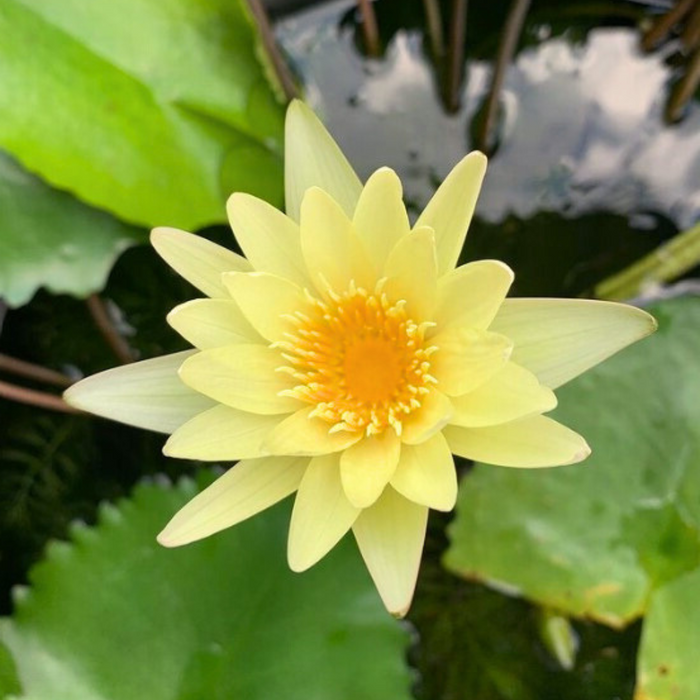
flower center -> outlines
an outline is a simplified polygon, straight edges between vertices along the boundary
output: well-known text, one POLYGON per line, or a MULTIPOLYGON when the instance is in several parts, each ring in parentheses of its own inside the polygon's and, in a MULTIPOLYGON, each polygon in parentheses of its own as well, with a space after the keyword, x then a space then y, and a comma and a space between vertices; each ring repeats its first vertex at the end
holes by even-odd
POLYGON ((290 374, 299 384, 283 393, 317 406, 311 415, 321 418, 331 425, 330 431, 365 431, 367 435, 379 434, 390 426, 400 435, 403 420, 420 406, 424 396, 436 381, 430 374, 430 356, 437 348, 425 347, 424 334, 430 323, 418 324, 409 318, 403 301, 392 304, 381 290, 381 282, 372 294, 351 283, 348 291, 340 295, 331 292, 328 302, 308 296, 313 310, 309 315, 299 312, 289 317, 295 327, 283 341, 277 343, 289 365, 279 369, 290 374))

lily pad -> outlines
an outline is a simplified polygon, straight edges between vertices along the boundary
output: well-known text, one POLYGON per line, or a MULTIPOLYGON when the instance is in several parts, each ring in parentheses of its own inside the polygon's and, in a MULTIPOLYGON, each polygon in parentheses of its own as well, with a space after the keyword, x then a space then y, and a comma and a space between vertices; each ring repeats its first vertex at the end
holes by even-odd
POLYGON ((594 453, 585 464, 542 471, 521 471, 478 465, 461 485, 457 517, 450 529, 451 543, 444 562, 452 572, 481 581, 575 616, 589 617, 619 628, 648 611, 640 653, 642 677, 638 698, 663 700, 700 698, 700 683, 692 677, 697 665, 689 662, 700 647, 700 631, 696 611, 683 615, 681 605, 695 606, 700 587, 700 378, 696 364, 700 352, 700 297, 663 301, 650 310, 661 323, 657 334, 607 362, 558 392, 560 399, 557 418, 586 436, 594 453), (657 672, 662 666, 675 670, 673 679, 657 672), (675 635, 673 644, 664 645, 664 639, 675 635), (679 686, 688 692, 674 693, 679 686))
POLYGON ((289 509, 286 503, 210 539, 174 551, 158 547, 154 537, 171 515, 198 491, 189 479, 175 487, 155 484, 138 486, 132 500, 102 507, 98 527, 75 526, 72 543, 54 543, 31 575, 32 588, 18 590, 14 618, 3 621, 0 636, 13 655, 26 700, 132 700, 137 697, 158 700, 225 699, 345 700, 409 698, 410 674, 404 662, 407 631, 385 613, 354 547, 344 545, 303 576, 291 573, 286 566, 285 545, 289 509))
POLYGON ((114 3, 74 0, 8 0, 0 5, 0 63, 0 145, 48 182, 124 219, 142 225, 166 224, 193 229, 224 220, 224 201, 232 189, 244 187, 252 158, 257 155, 267 178, 253 177, 255 194, 277 201, 281 200, 282 169, 279 157, 283 115, 257 56, 262 54, 246 4, 241 0, 124 0, 114 3), (240 166, 234 165, 240 152, 240 166))
POLYGON ((2 247, 0 258, 0 297, 12 307, 27 303, 39 287, 46 287, 50 292, 85 296, 103 287, 113 263, 121 252, 129 246, 147 240, 145 231, 122 223, 111 216, 86 205, 66 193, 55 190, 22 168, 16 161, 0 151, 0 240, 2 247))

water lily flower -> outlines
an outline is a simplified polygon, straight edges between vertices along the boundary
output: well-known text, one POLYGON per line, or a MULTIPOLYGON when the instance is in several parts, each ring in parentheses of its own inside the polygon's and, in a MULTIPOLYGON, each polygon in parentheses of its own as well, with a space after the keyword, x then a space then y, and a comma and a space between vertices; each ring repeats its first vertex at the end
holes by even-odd
POLYGON ((154 229, 151 243, 168 264, 207 296, 176 306, 167 319, 195 349, 114 369, 83 380, 64 395, 71 405, 122 422, 170 434, 163 452, 172 457, 239 462, 180 510, 158 537, 165 546, 180 546, 228 528, 296 492, 288 539, 288 563, 294 571, 303 571, 321 559, 351 529, 387 610, 404 616, 413 596, 430 508, 448 512, 456 503, 457 483, 453 454, 496 465, 525 468, 571 464, 582 460, 591 452, 582 436, 545 415, 557 405, 554 389, 655 329, 654 319, 641 310, 621 304, 587 300, 505 299, 514 275, 507 265, 490 259, 456 266, 485 172, 486 158, 476 151, 463 158, 448 175, 414 225, 409 224, 398 176, 389 168, 378 169, 363 185, 334 141, 309 108, 297 100, 289 107, 286 123, 286 214, 250 194, 234 193, 228 201, 229 220, 245 258, 193 234, 167 228, 154 229))

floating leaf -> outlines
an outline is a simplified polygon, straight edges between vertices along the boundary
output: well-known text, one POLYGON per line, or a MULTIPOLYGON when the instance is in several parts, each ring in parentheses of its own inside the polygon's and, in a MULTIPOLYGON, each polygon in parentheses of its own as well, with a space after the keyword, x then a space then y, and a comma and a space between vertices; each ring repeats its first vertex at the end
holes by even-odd
POLYGON ((205 541, 176 550, 159 548, 154 537, 171 515, 196 493, 195 485, 188 480, 175 487, 142 484, 129 502, 103 507, 97 528, 74 527, 74 544, 56 543, 49 548, 47 559, 31 572, 32 588, 18 591, 14 618, 3 622, 1 637, 12 653, 27 700, 132 700, 137 697, 152 700, 220 699, 351 700, 358 698, 409 698, 410 677, 403 658, 407 639, 402 627, 385 613, 353 545, 341 547, 311 571, 300 576, 287 570, 285 542, 289 509, 286 504, 205 541))
POLYGON ((232 189, 245 189, 250 176, 250 165, 257 155, 266 179, 254 171, 255 194, 277 200, 281 198, 282 169, 277 155, 282 133, 282 114, 255 53, 259 49, 247 7, 242 0, 126 0, 116 3, 73 0, 7 0, 0 5, 0 64, 0 145, 49 182, 123 218, 144 225, 166 224, 192 229, 224 220, 224 201, 232 189))
POLYGON ((144 231, 121 223, 109 215, 81 203, 66 193, 55 190, 24 170, 20 165, 6 154, 0 152, 0 239, 2 250, 0 257, 0 296, 11 306, 18 306, 27 302, 41 285, 54 293, 67 293, 82 297, 102 288, 112 265, 120 253, 129 246, 147 239, 144 231))

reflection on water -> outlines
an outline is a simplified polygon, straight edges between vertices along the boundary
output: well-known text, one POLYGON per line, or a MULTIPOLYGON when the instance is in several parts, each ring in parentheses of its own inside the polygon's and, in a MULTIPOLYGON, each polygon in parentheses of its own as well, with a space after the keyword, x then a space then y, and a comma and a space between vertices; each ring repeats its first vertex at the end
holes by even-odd
MULTIPOLYGON (((502 99, 499 148, 493 158, 477 213, 485 220, 496 224, 511 216, 527 220, 539 212, 556 212, 569 218, 599 212, 623 214, 646 229, 649 222, 639 216, 654 211, 685 229, 700 218, 700 106, 694 102, 683 122, 670 128, 663 123, 663 110, 671 75, 660 54, 644 55, 638 51, 639 35, 631 28, 600 28, 589 32, 585 43, 575 46, 562 37, 544 38, 538 45, 523 50, 507 73, 502 99)), ((336 2, 287 19, 278 26, 279 39, 306 82, 308 99, 320 111, 364 178, 377 166, 389 164, 403 176, 408 200, 422 207, 435 186, 460 156, 471 148, 470 127, 485 99, 491 68, 486 62, 468 61, 461 113, 448 117, 439 105, 435 72, 426 57, 421 31, 396 31, 382 60, 370 61, 358 55, 350 29, 340 29, 339 19, 350 3, 336 2)))

